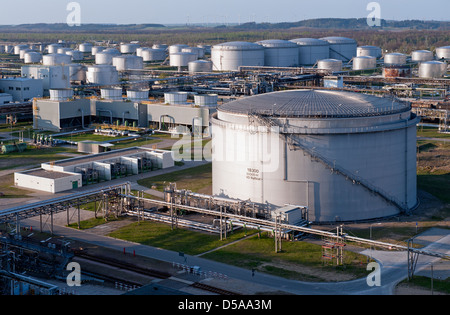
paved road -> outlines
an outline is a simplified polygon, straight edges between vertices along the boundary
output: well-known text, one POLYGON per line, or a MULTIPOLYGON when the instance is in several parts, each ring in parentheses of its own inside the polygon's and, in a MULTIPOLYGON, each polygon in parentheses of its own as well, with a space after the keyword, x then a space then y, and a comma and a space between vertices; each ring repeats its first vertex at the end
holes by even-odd
MULTIPOLYGON (((176 252, 147 246, 81 231, 60 226, 54 226, 55 235, 63 235, 71 239, 87 242, 122 252, 124 248, 129 253, 135 251, 137 255, 149 257, 168 262, 185 263, 191 266, 200 266, 203 271, 211 271, 221 273, 235 279, 272 287, 285 292, 302 295, 388 295, 392 294, 396 284, 407 277, 407 256, 406 252, 371 251, 367 250, 361 253, 377 259, 381 266, 381 286, 369 287, 365 278, 351 281, 335 283, 313 283, 290 280, 257 272, 253 277, 249 270, 205 259, 200 257, 185 255, 186 261, 176 252)), ((450 231, 442 230, 448 235, 444 235, 438 240, 425 247, 433 252, 450 253, 450 231)), ((420 256, 417 265, 416 272, 424 268, 439 259, 428 256, 420 256)), ((39 220, 29 219, 22 223, 38 228, 39 220)))

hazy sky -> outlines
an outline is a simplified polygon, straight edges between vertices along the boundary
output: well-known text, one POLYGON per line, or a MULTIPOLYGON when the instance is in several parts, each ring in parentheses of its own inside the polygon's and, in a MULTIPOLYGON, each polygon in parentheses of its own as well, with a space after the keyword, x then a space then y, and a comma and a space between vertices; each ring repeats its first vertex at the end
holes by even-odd
MULTIPOLYGON (((329 17, 344 18, 364 18, 368 16, 367 6, 372 0, 270 0, 176 0, 78 0, 81 10, 81 23, 106 23, 129 24, 151 23, 172 24, 201 23, 243 23, 251 21, 272 23, 288 21, 297 21, 313 18, 329 17)), ((68 15, 67 6, 73 0, 0 0, 0 24, 51 23, 65 23, 68 15)), ((381 18, 401 20, 406 19, 437 20, 450 20, 450 0, 377 0, 381 7, 381 18)))

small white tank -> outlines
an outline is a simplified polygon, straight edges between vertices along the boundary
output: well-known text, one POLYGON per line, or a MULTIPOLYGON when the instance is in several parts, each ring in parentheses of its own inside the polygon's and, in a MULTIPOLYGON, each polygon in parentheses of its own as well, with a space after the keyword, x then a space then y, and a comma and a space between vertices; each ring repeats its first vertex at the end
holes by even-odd
POLYGON ((436 61, 425 61, 420 64, 419 69, 419 77, 422 78, 442 78, 447 72, 447 67, 448 67, 446 62, 436 61))
POLYGON ((102 99, 111 100, 122 100, 123 96, 122 95, 122 88, 102 88, 101 91, 101 97, 102 99))
POLYGON ((158 61, 162 61, 166 59, 167 56, 166 51, 165 49, 155 49, 151 48, 153 49, 146 49, 142 51, 141 56, 142 57, 144 62, 158 61))
POLYGON ((138 102, 147 101, 149 98, 149 90, 145 89, 130 89, 128 90, 127 91, 127 99, 133 102, 138 102))
POLYGON ((42 54, 38 52, 32 51, 25 53, 24 58, 24 63, 28 64, 35 63, 40 63, 42 59, 42 54))
POLYGON ((73 90, 71 89, 51 89, 49 90, 50 94, 50 100, 55 101, 66 101, 71 98, 73 97, 73 90))
POLYGON ((79 45, 79 51, 83 52, 84 53, 90 53, 92 52, 93 44, 89 43, 83 43, 79 45))
POLYGON ((181 53, 176 53, 170 54, 170 66, 179 67, 187 67, 189 62, 197 60, 197 54, 193 53, 183 52, 179 52, 181 53))
POLYGON ((165 101, 166 104, 175 105, 182 105, 187 104, 187 99, 188 93, 186 92, 167 92, 169 93, 164 93, 165 101))
POLYGON ((197 61, 192 61, 188 63, 188 71, 191 73, 212 72, 212 62, 207 60, 195 60, 197 61))
POLYGON ((194 95, 194 101, 195 105, 199 106, 212 107, 216 107, 218 103, 218 95, 216 94, 201 94, 197 95, 194 95))
POLYGON ((143 69, 143 59, 144 58, 133 55, 124 55, 120 56, 117 56, 113 57, 112 62, 113 66, 115 66, 118 71, 135 70, 139 69, 143 69))
POLYGON ((414 62, 421 62, 430 61, 434 59, 434 56, 432 52, 427 50, 418 50, 411 53, 411 60, 414 62))
POLYGON ((362 70, 375 69, 377 66, 377 61, 376 57, 372 56, 359 56, 354 58, 353 59, 352 69, 355 70, 362 70))
POLYGON ((392 65, 396 66, 405 65, 407 60, 407 56, 405 54, 399 53, 389 53, 384 56, 384 61, 385 65, 392 65))
POLYGON ((323 60, 319 60, 317 64, 317 68, 321 70, 327 70, 335 72, 343 70, 342 69, 342 60, 334 59, 325 59, 323 60))
POLYGON ((56 65, 69 64, 72 62, 72 57, 68 55, 62 54, 49 54, 43 56, 43 65, 47 65, 52 66, 56 65))

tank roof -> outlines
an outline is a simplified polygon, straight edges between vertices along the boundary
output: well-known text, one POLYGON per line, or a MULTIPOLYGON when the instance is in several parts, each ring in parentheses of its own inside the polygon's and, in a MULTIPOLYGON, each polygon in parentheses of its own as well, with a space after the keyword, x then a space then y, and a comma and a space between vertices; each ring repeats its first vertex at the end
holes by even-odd
POLYGON ((218 44, 213 46, 214 49, 233 50, 252 50, 256 49, 261 50, 265 48, 255 43, 239 41, 235 41, 233 42, 229 42, 218 44))
POLYGON ((351 43, 353 44, 357 42, 355 40, 350 38, 342 37, 330 36, 332 37, 327 37, 321 38, 321 39, 326 41, 332 44, 344 44, 351 43))
POLYGON ((295 43, 290 41, 275 39, 272 39, 268 40, 262 40, 255 43, 263 46, 267 48, 294 48, 299 46, 295 43))
POLYGON ((244 98, 224 104, 218 108, 219 111, 237 114, 258 114, 278 117, 363 117, 384 115, 406 111, 410 109, 410 104, 389 98, 379 97, 352 92, 319 90, 290 90, 270 93, 244 98))
POLYGON ((313 38, 296 38, 298 39, 293 39, 289 41, 296 43, 297 45, 314 46, 329 46, 329 44, 327 41, 319 39, 313 38))

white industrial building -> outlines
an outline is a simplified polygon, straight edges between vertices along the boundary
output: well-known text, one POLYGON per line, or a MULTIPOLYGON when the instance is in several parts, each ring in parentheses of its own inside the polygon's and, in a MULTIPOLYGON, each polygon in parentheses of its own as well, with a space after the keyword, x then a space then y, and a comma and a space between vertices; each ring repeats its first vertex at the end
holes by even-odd
POLYGON ((54 162, 43 163, 40 168, 14 173, 14 182, 17 187, 25 188, 52 193, 57 193, 79 188, 86 185, 142 173, 148 171, 173 167, 174 163, 171 152, 167 151, 137 147, 133 147, 96 154, 83 156, 54 162))
POLYGON ((43 79, 21 78, 17 78, 13 77, 9 78, 0 79, 0 92, 6 93, 11 95, 14 102, 27 102, 31 100, 35 97, 43 97, 43 79))
POLYGON ((44 96, 49 96, 50 89, 65 89, 70 87, 70 71, 68 65, 26 65, 22 67, 21 72, 23 78, 34 79, 42 79, 43 83, 43 92, 44 96))

